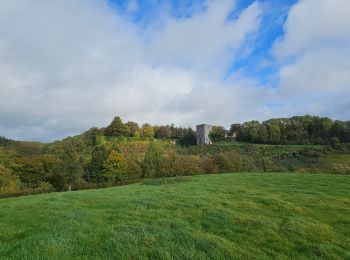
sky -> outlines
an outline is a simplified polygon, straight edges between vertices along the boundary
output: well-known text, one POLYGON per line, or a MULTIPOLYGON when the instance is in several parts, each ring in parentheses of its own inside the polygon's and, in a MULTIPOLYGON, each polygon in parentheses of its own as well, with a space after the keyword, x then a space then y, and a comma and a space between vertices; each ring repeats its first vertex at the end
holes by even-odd
POLYGON ((286 117, 309 114, 344 120, 350 120, 350 0, 208 0, 70 0, 51 1, 43 0, 12 0, 2 2, 0 6, 0 136, 21 140, 52 141, 80 133, 94 126, 101 127, 108 125, 115 115, 120 115, 124 121, 157 124, 173 124, 186 127, 206 123, 225 126, 251 120, 264 120, 274 117, 286 117))

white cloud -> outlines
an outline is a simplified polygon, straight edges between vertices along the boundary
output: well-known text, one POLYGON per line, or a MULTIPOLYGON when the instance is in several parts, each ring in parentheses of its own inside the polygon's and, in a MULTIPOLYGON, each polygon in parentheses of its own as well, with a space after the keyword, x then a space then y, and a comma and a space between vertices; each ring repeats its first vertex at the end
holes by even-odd
POLYGON ((131 13, 133 13, 137 12, 139 8, 138 4, 136 0, 130 0, 127 6, 127 10, 131 13))
POLYGON ((194 66, 197 68, 211 68, 216 67, 221 69, 231 62, 238 49, 241 48, 247 34, 253 32, 258 28, 259 22, 260 9, 258 4, 254 3, 241 13, 240 17, 236 20, 231 21, 227 19, 228 15, 234 8, 233 2, 228 0, 221 1, 209 1, 206 12, 200 12, 187 19, 181 19, 169 18, 166 22, 165 28, 156 34, 156 36, 151 40, 150 55, 159 62, 166 64, 170 63, 185 66, 194 66))
POLYGON ((273 50, 277 59, 282 64, 279 74, 280 78, 279 97, 286 105, 279 111, 288 115, 297 113, 302 114, 309 113, 330 116, 343 119, 349 119, 350 115, 350 104, 347 97, 350 95, 350 63, 349 59, 350 55, 350 18, 348 10, 350 10, 350 1, 344 0, 304 0, 297 3, 290 11, 285 26, 285 35, 280 39, 276 43, 273 50))
POLYGON ((287 57, 291 55, 301 54, 312 51, 316 49, 322 49, 326 47, 332 48, 345 47, 349 45, 350 39, 350 26, 348 26, 350 22, 349 9, 350 11, 350 1, 346 0, 302 0, 292 7, 288 15, 288 18, 284 26, 286 33, 283 38, 279 41, 275 47, 275 52, 279 58, 287 57))
POLYGON ((34 1, 14 0, 1 3, 0 11, 0 135, 22 139, 50 140, 81 132, 94 125, 103 127, 116 115, 120 115, 126 120, 135 120, 139 122, 189 124, 193 125, 201 120, 226 124, 248 109, 258 109, 258 103, 247 101, 266 95, 255 84, 245 85, 234 83, 230 85, 221 79, 223 71, 217 70, 234 57, 244 41, 246 35, 256 30, 259 24, 259 6, 254 4, 244 11, 236 21, 225 20, 233 7, 230 1, 210 2, 206 10, 189 18, 177 20, 168 16, 164 18, 162 30, 150 30, 145 34, 140 34, 137 25, 133 24, 109 7, 106 2, 98 0, 68 0, 52 1, 40 0, 34 1))
MULTIPOLYGON (((345 119, 350 117, 350 61, 350 18, 347 14, 350 9, 350 2, 346 0, 301 0, 291 8, 285 26, 285 35, 276 42, 272 51, 280 67, 278 74, 280 81, 278 89, 270 89, 236 73, 228 79, 222 80, 227 68, 235 59, 252 46, 251 36, 258 30, 263 9, 260 4, 254 3, 240 13, 237 19, 231 20, 226 18, 235 8, 234 1, 208 1, 206 9, 194 8, 190 17, 173 18, 169 13, 163 12, 156 22, 146 29, 130 22, 130 14, 122 16, 102 0, 83 0, 37 1, 12 0, 2 2, 0 9, 0 135, 21 139, 52 140, 81 132, 92 126, 106 126, 115 115, 121 115, 123 119, 156 124, 172 122, 186 126, 204 122, 227 125, 233 122, 309 113, 345 119)), ((130 0, 127 12, 136 12, 138 8, 136 1, 130 0)), ((270 66, 269 62, 261 65, 270 66)))

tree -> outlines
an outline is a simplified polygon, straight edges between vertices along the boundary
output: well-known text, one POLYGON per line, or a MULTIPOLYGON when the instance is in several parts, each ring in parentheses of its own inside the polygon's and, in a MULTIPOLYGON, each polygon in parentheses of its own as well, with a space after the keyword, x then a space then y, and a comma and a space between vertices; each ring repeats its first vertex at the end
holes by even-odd
POLYGON ((239 131, 237 136, 237 140, 241 141, 254 142, 255 142, 260 139, 259 135, 258 128, 260 124, 258 121, 248 121, 250 122, 245 122, 242 126, 240 131, 239 131))
POLYGON ((277 125, 270 125, 268 128, 268 143, 273 144, 279 144, 281 140, 281 131, 279 126, 277 125))
POLYGON ((46 178, 47 178, 47 172, 45 172, 42 163, 42 158, 39 156, 33 156, 31 157, 21 157, 17 158, 17 162, 20 166, 18 170, 19 175, 21 182, 30 188, 34 188, 38 187, 41 182, 46 178))
POLYGON ((265 124, 260 124, 258 127, 259 136, 258 140, 256 140, 257 142, 262 143, 267 143, 268 139, 268 132, 267 128, 265 124))
POLYGON ((130 135, 131 137, 135 137, 137 131, 138 133, 139 129, 139 126, 136 122, 130 121, 129 120, 126 124, 126 125, 129 129, 130 135))
POLYGON ((169 128, 170 128, 171 134, 171 138, 174 139, 179 139, 183 137, 184 133, 184 129, 181 127, 175 127, 174 123, 173 125, 172 123, 169 128))
POLYGON ((14 143, 14 141, 10 139, 8 139, 2 136, 0 136, 0 146, 3 146, 4 147, 8 145, 9 144, 14 143))
POLYGON ((240 124, 231 124, 229 134, 231 135, 229 136, 235 137, 237 136, 241 129, 242 125, 240 124))
POLYGON ((84 142, 85 142, 87 146, 96 146, 97 136, 102 134, 100 130, 98 128, 94 127, 92 128, 91 128, 86 132, 85 132, 83 136, 84 138, 84 142))
POLYGON ((143 123, 142 130, 142 136, 145 137, 150 138, 154 137, 154 131, 151 125, 146 123, 144 125, 143 123))
POLYGON ((224 140, 225 138, 226 132, 224 128, 225 127, 219 126, 213 126, 212 130, 209 134, 209 138, 213 141, 217 141, 224 140))
POLYGON ((105 146, 101 145, 102 146, 96 146, 93 151, 92 153, 91 160, 87 168, 86 172, 85 177, 87 181, 100 183, 105 181, 105 178, 103 174, 104 166, 105 161, 106 161, 108 156, 108 152, 105 146))
POLYGON ((340 142, 338 137, 332 137, 330 140, 330 144, 333 149, 339 149, 340 145, 340 142))
POLYGON ((11 192, 15 192, 19 190, 20 188, 20 182, 17 176, 13 175, 10 169, 6 168, 3 164, 0 163, 0 194, 10 193, 11 192))
POLYGON ((350 121, 347 121, 346 124, 346 128, 344 132, 344 134, 342 138, 342 142, 350 142, 350 121))
POLYGON ((180 138, 179 140, 179 144, 185 146, 192 146, 197 144, 196 134, 193 130, 193 129, 189 127, 190 128, 184 129, 183 130, 183 134, 180 138))
POLYGON ((163 153, 162 149, 155 142, 151 142, 149 145, 148 149, 145 154, 144 159, 142 163, 143 177, 148 178, 156 177, 160 177, 161 173, 161 165, 162 161, 163 153))
POLYGON ((106 127, 104 132, 106 136, 129 136, 130 132, 128 126, 124 125, 120 117, 118 116, 116 116, 113 120, 110 125, 106 127))
POLYGON ((105 163, 104 164, 104 176, 107 180, 109 182, 118 183, 116 182, 121 181, 127 179, 128 175, 127 171, 128 165, 126 159, 122 154, 117 152, 117 151, 112 150, 109 155, 105 163))
POLYGON ((64 181, 68 186, 68 191, 72 191, 72 186, 73 184, 77 184, 81 179, 81 177, 83 173, 83 169, 80 162, 80 157, 76 151, 70 146, 69 145, 65 145, 62 151, 59 156, 60 158, 60 162, 57 166, 55 170, 56 174, 58 174, 62 176, 64 181))
POLYGON ((160 126, 157 130, 156 134, 155 135, 156 138, 165 139, 169 139, 171 136, 171 130, 169 126, 160 126))
POLYGON ((336 137, 343 142, 346 141, 343 139, 345 139, 346 128, 344 122, 338 121, 338 120, 334 122, 330 130, 330 136, 332 137, 336 137))

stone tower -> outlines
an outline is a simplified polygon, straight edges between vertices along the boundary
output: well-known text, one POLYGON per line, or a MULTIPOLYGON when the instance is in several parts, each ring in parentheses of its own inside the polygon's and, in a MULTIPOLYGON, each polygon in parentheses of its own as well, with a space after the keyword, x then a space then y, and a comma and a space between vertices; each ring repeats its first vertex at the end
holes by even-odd
POLYGON ((203 144, 210 144, 212 143, 209 137, 209 134, 212 129, 212 125, 202 124, 196 126, 196 131, 197 143, 198 145, 203 144))

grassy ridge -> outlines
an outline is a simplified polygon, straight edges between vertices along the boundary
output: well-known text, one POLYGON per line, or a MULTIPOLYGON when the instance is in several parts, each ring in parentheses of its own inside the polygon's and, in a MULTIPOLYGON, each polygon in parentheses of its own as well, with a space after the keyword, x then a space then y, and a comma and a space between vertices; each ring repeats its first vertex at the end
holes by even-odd
POLYGON ((322 258, 349 258, 350 241, 348 235, 350 228, 350 176, 337 176, 312 174, 227 174, 186 177, 182 180, 130 185, 122 187, 66 193, 55 193, 0 200, 0 258, 26 258, 30 259, 47 258, 136 258, 217 258, 295 258, 299 259, 322 258))

